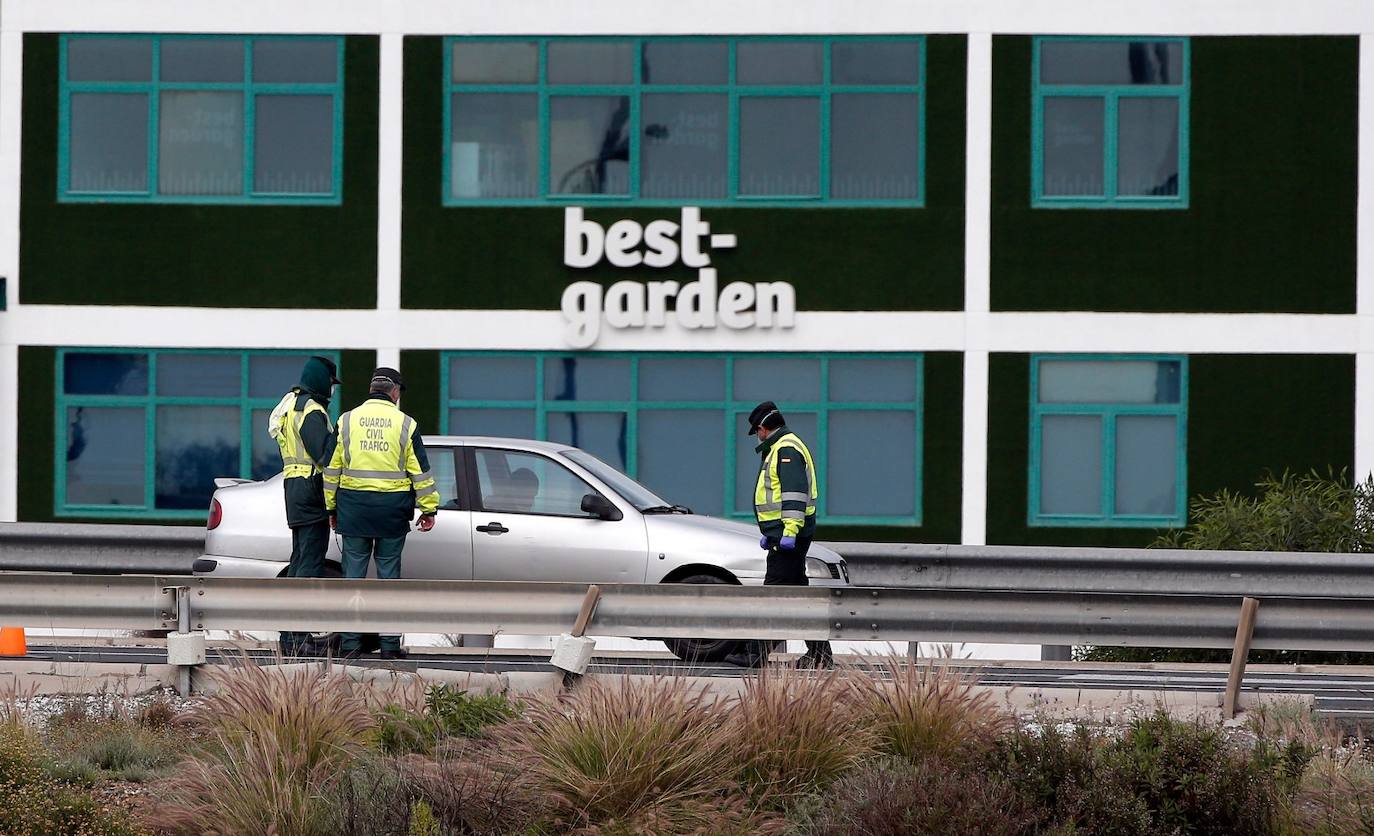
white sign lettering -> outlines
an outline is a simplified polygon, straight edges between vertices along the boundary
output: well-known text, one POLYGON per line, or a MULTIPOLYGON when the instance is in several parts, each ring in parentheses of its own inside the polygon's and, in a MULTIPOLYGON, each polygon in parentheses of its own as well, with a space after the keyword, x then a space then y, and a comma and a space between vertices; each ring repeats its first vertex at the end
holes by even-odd
POLYGON ((576 268, 592 267, 604 260, 614 266, 665 268, 679 263, 698 270, 697 279, 684 285, 676 281, 618 281, 606 288, 592 281, 577 281, 565 288, 560 306, 567 324, 565 337, 573 348, 589 348, 598 340, 602 323, 613 329, 666 327, 669 317, 669 299, 674 300, 672 315, 680 326, 691 330, 721 327, 737 330, 752 328, 792 328, 795 320, 796 304, 794 286, 785 282, 731 282, 718 290, 717 271, 710 266, 712 250, 733 248, 737 243, 734 234, 712 233, 696 207, 683 207, 679 222, 663 219, 651 221, 646 225, 625 218, 606 227, 584 217, 582 208, 570 207, 565 210, 564 265, 576 268))

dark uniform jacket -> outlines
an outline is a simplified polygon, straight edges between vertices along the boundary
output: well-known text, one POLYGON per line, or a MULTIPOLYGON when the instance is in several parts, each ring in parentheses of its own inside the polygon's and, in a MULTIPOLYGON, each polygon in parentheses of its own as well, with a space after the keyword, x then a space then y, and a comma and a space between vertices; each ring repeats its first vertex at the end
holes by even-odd
MULTIPOLYGON (((288 526, 294 528, 315 524, 328 519, 323 496, 322 470, 328 465, 336 440, 324 413, 312 412, 302 422, 300 433, 305 451, 317 465, 317 471, 313 476, 288 478, 283 481, 288 526)), ((328 410, 330 402, 331 381, 328 368, 312 359, 303 371, 293 412, 303 410, 310 399, 328 410)))
MULTIPOLYGON (((810 497, 811 486, 805 460, 800 454, 785 449, 778 459, 778 477, 781 484, 781 491, 785 493, 802 493, 810 497)), ((764 474, 776 443, 791 432, 785 425, 773 431, 767 440, 759 443, 754 450, 760 454, 760 474, 764 474)), ((757 520, 761 534, 776 542, 784 535, 784 522, 779 520, 757 520)), ((797 538, 809 541, 814 537, 816 526, 815 513, 806 515, 797 538)), ((793 500, 784 500, 782 506, 784 510, 805 511, 808 502, 793 500)))

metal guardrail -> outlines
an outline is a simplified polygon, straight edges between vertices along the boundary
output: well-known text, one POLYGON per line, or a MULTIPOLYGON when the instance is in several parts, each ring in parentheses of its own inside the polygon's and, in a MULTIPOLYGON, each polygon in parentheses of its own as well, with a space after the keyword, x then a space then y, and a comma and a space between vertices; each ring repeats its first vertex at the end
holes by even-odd
POLYGON ((1222 551, 1149 549, 851 543, 826 543, 847 559, 851 582, 860 586, 980 590, 1033 590, 1067 592, 1115 592, 1172 595, 1176 594, 1269 597, 1321 597, 1374 599, 1374 554, 1222 551))
MULTIPOLYGON (((696 637, 1073 644, 1231 648, 1235 640, 1241 597, 1085 592, 1015 592, 881 588, 742 587, 722 585, 605 585, 588 634, 648 638, 696 637)), ((37 628, 174 629, 179 605, 186 606, 191 630, 314 630, 321 631, 558 634, 572 625, 586 589, 582 584, 397 580, 228 579, 142 576, 121 577, 15 573, 0 578, 0 623, 37 628)), ((1286 596, 1262 600, 1251 646, 1257 649, 1374 650, 1374 605, 1356 598, 1301 598, 1286 596)))
POLYGON ((192 562, 203 554, 205 537, 204 527, 183 526, 108 525, 59 523, 0 523, 0 570, 63 572, 91 574, 135 574, 190 575, 192 562))

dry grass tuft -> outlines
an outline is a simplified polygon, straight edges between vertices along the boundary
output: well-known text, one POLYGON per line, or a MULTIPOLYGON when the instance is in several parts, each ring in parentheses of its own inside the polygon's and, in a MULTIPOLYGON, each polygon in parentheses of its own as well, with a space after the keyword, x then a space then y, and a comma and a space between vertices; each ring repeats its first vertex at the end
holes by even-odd
POLYGON ((344 675, 321 665, 289 669, 266 669, 244 662, 216 676, 219 689, 193 709, 187 720, 206 742, 203 752, 183 762, 177 776, 164 784, 160 802, 151 815, 154 824, 177 832, 262 833, 315 833, 330 812, 321 800, 353 758, 361 753, 374 721, 356 685, 344 675))
POLYGON ((849 699, 864 724, 878 735, 880 748, 887 753, 912 761, 930 757, 955 764, 988 751, 999 737, 1011 727, 1012 719, 995 701, 990 692, 976 690, 977 677, 944 662, 910 663, 897 655, 861 667, 858 675, 846 678, 850 688, 849 699))

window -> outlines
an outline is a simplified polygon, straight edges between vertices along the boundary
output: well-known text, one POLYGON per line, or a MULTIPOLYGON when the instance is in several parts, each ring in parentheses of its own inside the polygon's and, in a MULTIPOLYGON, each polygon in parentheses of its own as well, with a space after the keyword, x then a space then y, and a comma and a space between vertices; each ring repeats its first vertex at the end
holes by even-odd
POLYGON ((60 80, 59 199, 66 201, 337 204, 341 197, 343 51, 341 38, 136 35, 66 35, 61 40, 60 80))
POLYGON ((1032 203, 1036 207, 1097 208, 1184 208, 1188 205, 1189 42, 1185 39, 1036 37, 1033 50, 1032 203))
POLYGON ((55 512, 62 516, 196 518, 205 516, 217 477, 268 478, 281 471, 279 448, 266 432, 267 417, 288 389, 297 383, 307 354, 221 351, 61 349, 58 353, 56 375, 55 436, 67 442, 56 446, 55 512))
POLYGON ((485 511, 573 517, 589 517, 581 508, 582 497, 597 491, 566 468, 550 459, 536 454, 479 448, 474 451, 481 499, 481 509, 485 511))
POLYGON ((664 204, 922 205, 924 42, 920 37, 853 37, 849 38, 451 38, 446 46, 444 201, 451 205, 595 201, 664 204))
POLYGON ((921 517, 922 361, 919 354, 617 354, 461 352, 447 355, 441 368, 447 404, 440 417, 444 432, 460 435, 538 438, 576 446, 635 478, 668 503, 682 503, 703 514, 750 519, 759 460, 755 438, 746 434, 748 412, 761 400, 774 399, 813 453, 821 486, 818 514, 822 522, 882 525, 919 525, 921 517))
POLYGON ((1036 356, 1031 359, 1031 387, 1029 524, 1039 526, 1179 526, 1186 521, 1187 360, 1178 356, 1065 356, 1036 356))

